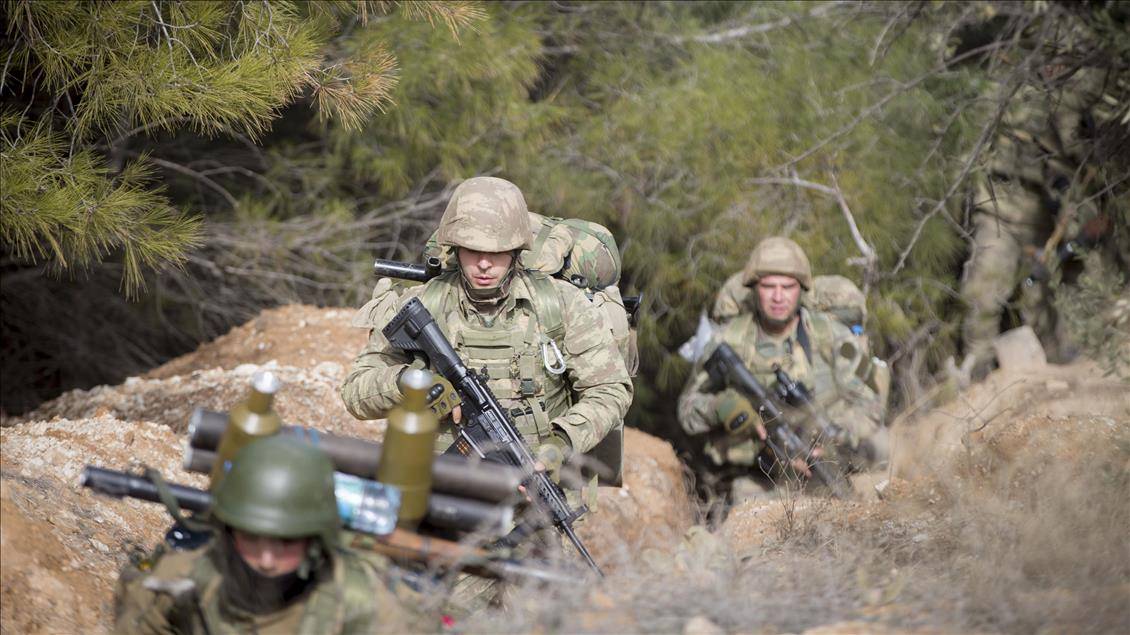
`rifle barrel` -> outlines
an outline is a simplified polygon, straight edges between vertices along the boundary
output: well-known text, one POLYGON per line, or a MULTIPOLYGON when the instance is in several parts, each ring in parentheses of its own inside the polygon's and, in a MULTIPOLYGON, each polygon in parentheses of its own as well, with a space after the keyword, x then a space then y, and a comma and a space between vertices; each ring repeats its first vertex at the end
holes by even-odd
MULTIPOLYGON (((461 531, 482 531, 495 536, 508 530, 513 520, 513 507, 497 506, 478 501, 457 498, 440 494, 433 494, 429 498, 428 511, 424 521, 430 526, 461 531)), ((80 485, 100 493, 120 498, 129 497, 158 503, 162 502, 156 486, 149 480, 137 475, 87 465, 80 477, 80 485)), ((212 496, 208 491, 170 483, 168 487, 179 505, 184 509, 196 512, 205 512, 211 508, 212 496)))

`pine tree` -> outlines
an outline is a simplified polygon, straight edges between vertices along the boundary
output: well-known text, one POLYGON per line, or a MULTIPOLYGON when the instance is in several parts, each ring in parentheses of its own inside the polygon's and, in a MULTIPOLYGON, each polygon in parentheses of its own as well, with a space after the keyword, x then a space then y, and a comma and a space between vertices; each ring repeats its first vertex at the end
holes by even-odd
MULTIPOLYGON (((264 2, 44 2, 9 0, 4 7, 8 54, 0 84, 6 102, 2 122, 4 195, 0 236, 6 250, 21 261, 49 261, 58 271, 92 263, 120 249, 124 264, 123 287, 132 294, 144 285, 143 270, 184 263, 186 251, 202 243, 201 217, 177 206, 149 178, 154 162, 124 145, 134 134, 188 131, 203 136, 234 135, 254 142, 266 134, 282 109, 300 98, 311 98, 320 119, 339 122, 344 129, 357 129, 376 112, 387 109, 398 78, 396 59, 365 25, 397 8, 410 19, 441 22, 453 32, 483 17, 481 10, 466 3, 376 2, 322 3, 264 2)), ((163 161, 157 164, 195 178, 237 206, 237 200, 201 171, 163 161)))

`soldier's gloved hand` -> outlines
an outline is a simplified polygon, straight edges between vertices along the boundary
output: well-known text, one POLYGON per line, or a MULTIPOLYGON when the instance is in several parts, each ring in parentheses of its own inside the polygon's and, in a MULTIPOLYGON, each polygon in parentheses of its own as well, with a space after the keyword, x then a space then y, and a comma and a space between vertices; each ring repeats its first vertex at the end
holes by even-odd
POLYGON ((454 387, 447 379, 437 373, 433 378, 433 383, 426 395, 428 408, 434 412, 440 421, 451 415, 455 423, 459 423, 461 416, 461 410, 459 406, 462 400, 454 387))
POLYGON ((538 448, 536 458, 552 480, 559 481, 561 470, 572 450, 570 442, 562 434, 554 433, 542 442, 538 448))
POLYGON ((735 436, 748 434, 752 428, 760 440, 766 440, 767 434, 758 414, 749 400, 742 395, 731 389, 726 389, 718 394, 714 400, 714 408, 716 419, 727 433, 735 436))

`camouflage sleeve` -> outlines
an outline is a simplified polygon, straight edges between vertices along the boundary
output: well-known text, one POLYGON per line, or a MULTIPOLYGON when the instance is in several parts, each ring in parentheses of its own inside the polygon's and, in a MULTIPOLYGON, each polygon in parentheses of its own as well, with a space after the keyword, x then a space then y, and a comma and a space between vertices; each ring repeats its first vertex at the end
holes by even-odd
POLYGON ((565 332, 563 353, 566 363, 568 376, 575 398, 572 408, 551 422, 566 433, 574 451, 585 452, 591 449, 612 430, 621 425, 632 399, 633 386, 618 348, 605 324, 603 317, 580 290, 567 283, 554 281, 562 296, 565 332))
POLYGON ((830 354, 832 370, 832 390, 816 390, 816 400, 825 411, 831 420, 842 426, 856 441, 869 436, 881 425, 885 412, 885 403, 879 392, 867 383, 866 378, 860 376, 872 361, 867 344, 838 322, 833 327, 835 338, 830 354))
POLYGON ((140 578, 120 587, 117 598, 117 611, 113 633, 120 634, 173 635, 178 632, 169 616, 174 610, 173 602, 170 596, 155 593, 142 587, 145 578, 140 578))
POLYGON ((413 287, 390 304, 387 297, 378 299, 375 291, 373 299, 361 309, 354 321, 354 326, 368 327, 370 331, 368 343, 354 360, 349 373, 342 385, 340 393, 346 409, 356 418, 366 420, 383 418, 400 400, 401 396, 397 383, 401 371, 411 363, 422 366, 391 346, 380 330, 409 298, 419 294, 413 287))
POLYGON ((189 600, 177 601, 170 593, 159 592, 155 589, 166 587, 171 589, 180 584, 193 584, 187 577, 192 562, 199 552, 171 552, 159 557, 150 572, 142 573, 130 564, 123 570, 115 597, 115 621, 113 632, 123 634, 170 635, 192 631, 192 626, 198 617, 194 606, 187 605, 189 600))
POLYGON ((436 614, 427 612, 424 607, 428 606, 428 598, 413 589, 399 578, 397 567, 381 555, 349 551, 347 566, 362 575, 346 575, 346 584, 358 587, 345 589, 346 604, 340 635, 369 635, 411 633, 432 633, 440 631, 440 617, 436 614))
POLYGON ((720 342, 717 331, 711 338, 695 365, 690 377, 678 400, 677 411, 679 422, 684 431, 689 435, 699 435, 708 432, 718 424, 714 409, 715 393, 707 392, 705 388, 709 379, 707 372, 703 367, 703 363, 713 352, 720 342))

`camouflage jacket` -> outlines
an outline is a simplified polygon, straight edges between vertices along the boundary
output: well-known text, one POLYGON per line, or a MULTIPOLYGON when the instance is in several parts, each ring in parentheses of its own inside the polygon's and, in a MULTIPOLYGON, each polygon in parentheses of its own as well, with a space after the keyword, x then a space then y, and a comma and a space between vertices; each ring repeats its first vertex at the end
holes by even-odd
MULTIPOLYGON (((380 331, 393 313, 413 297, 419 297, 469 368, 487 368, 489 385, 533 450, 555 430, 564 434, 576 452, 588 452, 611 431, 622 429, 623 418, 631 402, 633 386, 603 316, 579 289, 564 281, 529 272, 519 272, 512 281, 509 294, 495 318, 486 318, 478 313, 459 284, 458 271, 449 271, 421 286, 407 289, 394 306, 382 306, 380 301, 366 305, 367 316, 361 316, 371 327, 369 342, 355 360, 340 392, 347 409, 360 420, 381 418, 401 399, 396 380, 407 365, 423 366, 390 345, 380 331), (548 333, 538 314, 539 300, 552 293, 558 296, 550 302, 560 311, 561 334, 548 333), (562 361, 564 369, 557 373, 548 370, 562 361)), ((453 439, 450 422, 443 422, 438 446, 446 447, 453 439)))
MULTIPOLYGON (((752 465, 760 448, 749 435, 741 438, 729 436, 719 425, 715 411, 716 393, 706 392, 709 378, 702 364, 721 342, 729 344, 763 385, 770 389, 777 383, 772 368, 777 363, 796 380, 805 384, 813 394, 819 408, 849 435, 848 442, 854 447, 881 427, 885 406, 877 387, 868 384, 868 363, 871 358, 863 341, 831 315, 802 308, 800 321, 792 333, 780 340, 760 336, 757 319, 749 312, 738 315, 713 334, 679 399, 678 412, 681 426, 689 435, 707 435, 707 453, 718 464, 752 465)), ((802 412, 786 407, 786 413, 794 424, 804 426, 806 419, 802 412)))
POLYGON ((432 623, 406 605, 412 594, 403 584, 388 584, 382 580, 374 560, 346 550, 336 550, 329 566, 322 567, 316 587, 300 599, 276 612, 260 615, 250 614, 235 607, 225 597, 222 586, 223 579, 215 564, 216 548, 211 544, 196 550, 167 552, 159 556, 148 572, 121 577, 116 598, 115 633, 198 635, 259 634, 313 635, 421 632, 438 630, 438 618, 432 623))

